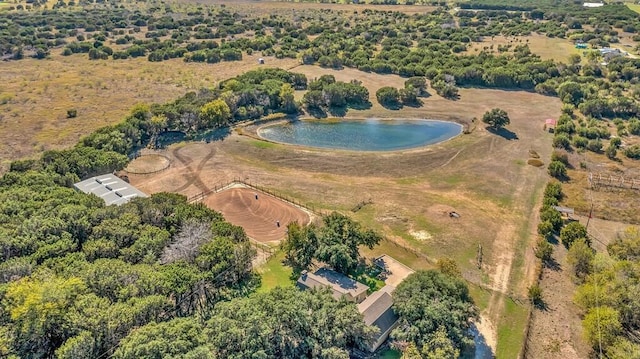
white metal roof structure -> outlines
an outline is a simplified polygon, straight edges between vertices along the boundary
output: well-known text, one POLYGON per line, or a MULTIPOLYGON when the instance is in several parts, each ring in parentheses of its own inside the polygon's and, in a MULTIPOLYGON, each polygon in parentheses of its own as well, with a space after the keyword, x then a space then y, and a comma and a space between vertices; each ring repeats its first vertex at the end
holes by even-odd
POLYGON ((133 198, 138 197, 149 197, 147 195, 121 179, 115 175, 111 174, 106 174, 104 175, 96 176, 74 184, 75 188, 87 194, 93 194, 103 199, 107 205, 118 205, 126 203, 133 198))

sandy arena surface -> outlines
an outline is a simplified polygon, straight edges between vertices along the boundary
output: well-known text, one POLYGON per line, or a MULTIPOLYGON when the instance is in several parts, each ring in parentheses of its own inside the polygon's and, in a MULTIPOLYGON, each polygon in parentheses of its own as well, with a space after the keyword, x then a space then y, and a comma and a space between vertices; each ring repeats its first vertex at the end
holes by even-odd
POLYGON ((289 223, 297 221, 302 224, 308 224, 311 218, 305 211, 293 205, 261 192, 248 188, 235 187, 208 196, 203 202, 209 207, 222 213, 228 222, 243 227, 248 236, 255 240, 262 242, 271 242, 278 241, 284 238, 286 234, 286 228, 289 223))

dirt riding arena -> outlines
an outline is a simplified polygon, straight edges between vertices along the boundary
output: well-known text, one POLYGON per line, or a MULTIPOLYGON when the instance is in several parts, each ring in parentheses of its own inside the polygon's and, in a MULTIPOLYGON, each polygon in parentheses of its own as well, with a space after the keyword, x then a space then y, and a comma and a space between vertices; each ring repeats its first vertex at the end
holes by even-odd
POLYGON ((275 242, 285 238, 286 228, 289 223, 296 221, 305 225, 310 222, 310 215, 303 210, 293 205, 266 194, 250 188, 240 187, 233 187, 208 196, 203 202, 209 207, 222 213, 227 221, 235 225, 242 226, 249 237, 260 242, 275 242))

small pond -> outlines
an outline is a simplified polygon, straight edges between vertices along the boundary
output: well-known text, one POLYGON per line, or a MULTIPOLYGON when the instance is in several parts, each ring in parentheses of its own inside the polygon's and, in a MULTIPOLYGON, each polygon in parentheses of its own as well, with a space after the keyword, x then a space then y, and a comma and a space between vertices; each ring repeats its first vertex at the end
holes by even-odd
POLYGON ((383 120, 377 119, 355 120, 330 120, 306 120, 281 123, 261 127, 258 131, 258 135, 268 140, 284 143, 315 147, 362 151, 384 151, 401 150, 420 147, 444 141, 456 136, 462 132, 462 125, 452 122, 429 120, 383 120))

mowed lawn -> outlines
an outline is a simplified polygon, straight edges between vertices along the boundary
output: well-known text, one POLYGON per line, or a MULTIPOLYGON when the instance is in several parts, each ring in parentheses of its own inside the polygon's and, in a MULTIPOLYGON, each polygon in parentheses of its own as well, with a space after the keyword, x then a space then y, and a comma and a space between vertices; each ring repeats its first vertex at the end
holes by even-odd
POLYGON ((291 279, 292 271, 290 267, 284 265, 283 262, 285 255, 283 251, 279 251, 274 255, 264 264, 257 269, 258 273, 260 273, 262 280, 260 288, 258 290, 259 293, 267 292, 276 287, 292 287, 295 282, 291 279))

